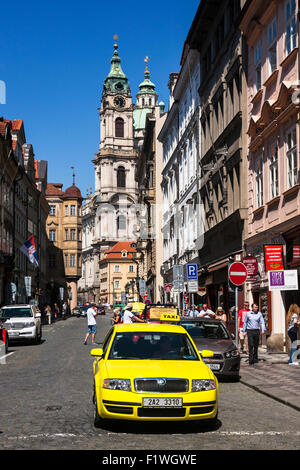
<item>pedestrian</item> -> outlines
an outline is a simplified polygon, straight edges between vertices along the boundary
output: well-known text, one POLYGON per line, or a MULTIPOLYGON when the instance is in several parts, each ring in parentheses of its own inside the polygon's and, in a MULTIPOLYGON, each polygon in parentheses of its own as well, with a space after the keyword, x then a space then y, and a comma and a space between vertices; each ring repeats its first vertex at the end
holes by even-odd
POLYGON ((121 322, 121 309, 119 308, 115 308, 117 309, 114 309, 112 320, 112 324, 117 324, 121 322))
POLYGON ((298 328, 300 324, 299 313, 300 310, 297 304, 291 304, 288 311, 287 318, 287 323, 288 327, 287 332, 291 342, 291 346, 289 359, 288 364, 295 365, 299 365, 299 362, 294 360, 295 358, 292 356, 296 356, 297 344, 296 342, 298 338, 298 328))
POLYGON ((198 315, 199 318, 215 318, 215 314, 212 310, 208 309, 207 304, 203 304, 203 305, 202 309, 198 315))
POLYGON ((246 313, 251 311, 250 310, 249 305, 249 301, 245 301, 244 304, 244 308, 239 310, 238 315, 238 330, 240 346, 241 352, 244 352, 244 345, 246 349, 246 351, 247 355, 248 353, 248 346, 247 335, 243 333, 243 326, 246 313))
POLYGON ((145 320, 141 319, 132 313, 133 305, 130 303, 129 303, 124 311, 123 320, 123 324, 130 324, 135 322, 133 321, 140 322, 145 322, 145 320))
POLYGON ((49 326, 51 323, 52 317, 52 313, 50 305, 47 305, 45 309, 45 314, 47 318, 49 326))
POLYGON ((215 318, 222 321, 226 324, 227 320, 227 316, 224 310, 220 305, 217 309, 216 313, 216 317, 215 318))
POLYGON ((84 342, 85 346, 87 343, 87 341, 90 335, 92 335, 92 345, 96 345, 99 344, 95 342, 95 336, 97 332, 97 328, 96 317, 98 312, 96 306, 93 302, 90 307, 89 307, 87 311, 88 331, 85 337, 84 342))
POLYGON ((68 303, 64 302, 62 308, 62 319, 64 320, 66 316, 67 312, 67 304, 68 303))
POLYGON ((198 314, 197 308, 193 305, 192 305, 190 309, 187 310, 187 316, 191 318, 195 318, 198 314))
POLYGON ((59 308, 57 304, 58 303, 54 303, 54 309, 53 307, 54 313, 54 318, 57 319, 59 314, 59 308))
POLYGON ((258 362, 258 350, 260 334, 260 330, 264 334, 266 330, 264 319, 262 313, 257 309, 259 309, 257 304, 252 304, 252 310, 246 313, 244 320, 243 329, 243 333, 247 333, 249 353, 249 365, 253 365, 258 362))

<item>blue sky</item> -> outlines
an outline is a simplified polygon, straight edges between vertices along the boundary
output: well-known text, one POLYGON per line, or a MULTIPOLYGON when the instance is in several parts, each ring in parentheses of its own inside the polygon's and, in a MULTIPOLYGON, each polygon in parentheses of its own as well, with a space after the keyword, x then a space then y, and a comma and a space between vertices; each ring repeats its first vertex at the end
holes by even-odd
POLYGON ((117 0, 113 2, 102 1, 78 2, 52 0, 43 2, 34 0, 27 2, 16 0, 12 7, 5 1, 1 8, 1 15, 4 20, 1 24, 0 80, 6 83, 6 104, 0 104, 0 116, 10 119, 24 119, 26 141, 34 146, 35 158, 48 161, 48 182, 62 182, 65 189, 73 183, 71 165, 75 167, 76 183, 85 197, 87 188, 94 187, 94 171, 92 161, 99 145, 99 108, 103 82, 110 69, 110 60, 113 54, 114 34, 119 36, 119 53, 122 60, 122 67, 129 79, 134 103, 139 83, 143 81, 145 65, 144 58, 148 54, 151 80, 155 83, 159 98, 168 103, 168 77, 170 72, 178 72, 184 42, 199 4, 199 0, 188 0, 184 2, 177 0, 154 0, 147 2, 128 1, 124 2, 117 0))

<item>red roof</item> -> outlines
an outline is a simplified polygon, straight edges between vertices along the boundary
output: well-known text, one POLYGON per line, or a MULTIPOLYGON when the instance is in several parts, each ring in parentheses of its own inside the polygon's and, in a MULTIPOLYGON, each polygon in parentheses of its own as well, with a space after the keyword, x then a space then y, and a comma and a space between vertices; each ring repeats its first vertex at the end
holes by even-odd
POLYGON ((111 249, 106 251, 104 257, 100 260, 113 259, 133 259, 132 254, 137 252, 136 251, 136 246, 135 242, 117 242, 111 249), (125 251, 127 252, 127 256, 126 258, 122 256, 122 252, 123 252, 125 251))
POLYGON ((67 188, 65 192, 64 193, 64 198, 70 198, 75 199, 73 198, 78 198, 82 199, 82 196, 80 191, 78 187, 73 184, 71 187, 67 188))
POLYGON ((64 193, 61 188, 62 188, 63 184, 59 183, 47 183, 46 196, 62 196, 64 193))

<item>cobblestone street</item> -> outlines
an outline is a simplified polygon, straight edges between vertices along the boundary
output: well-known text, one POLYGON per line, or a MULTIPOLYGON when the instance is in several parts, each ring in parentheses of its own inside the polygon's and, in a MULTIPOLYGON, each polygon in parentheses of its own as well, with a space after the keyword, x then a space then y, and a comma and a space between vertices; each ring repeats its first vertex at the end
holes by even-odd
MULTIPOLYGON (((89 354, 91 345, 83 346, 83 339, 86 332, 86 319, 71 318, 66 321, 59 322, 43 328, 43 341, 41 345, 11 345, 5 364, 1 365, 0 449, 29 449, 134 450, 157 450, 244 449, 299 449, 299 412, 268 397, 263 395, 241 383, 220 382, 220 403, 219 422, 216 429, 209 430, 198 424, 144 424, 111 423, 104 429, 95 429, 93 423, 92 384, 92 358, 89 354)), ((98 318, 98 342, 102 341, 110 324, 108 316, 98 318)))

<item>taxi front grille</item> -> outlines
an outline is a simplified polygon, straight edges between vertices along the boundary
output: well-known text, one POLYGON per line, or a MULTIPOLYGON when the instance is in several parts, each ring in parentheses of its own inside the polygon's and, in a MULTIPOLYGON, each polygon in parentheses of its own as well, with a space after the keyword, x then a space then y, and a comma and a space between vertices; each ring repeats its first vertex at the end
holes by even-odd
POLYGON ((184 379, 170 379, 150 378, 148 379, 135 379, 135 390, 138 392, 163 393, 180 393, 187 392, 189 385, 188 380, 184 379))
POLYGON ((185 417, 186 412, 186 408, 179 408, 181 409, 173 408, 139 408, 138 411, 138 416, 141 417, 145 417, 152 418, 156 417, 160 418, 177 417, 185 417))

